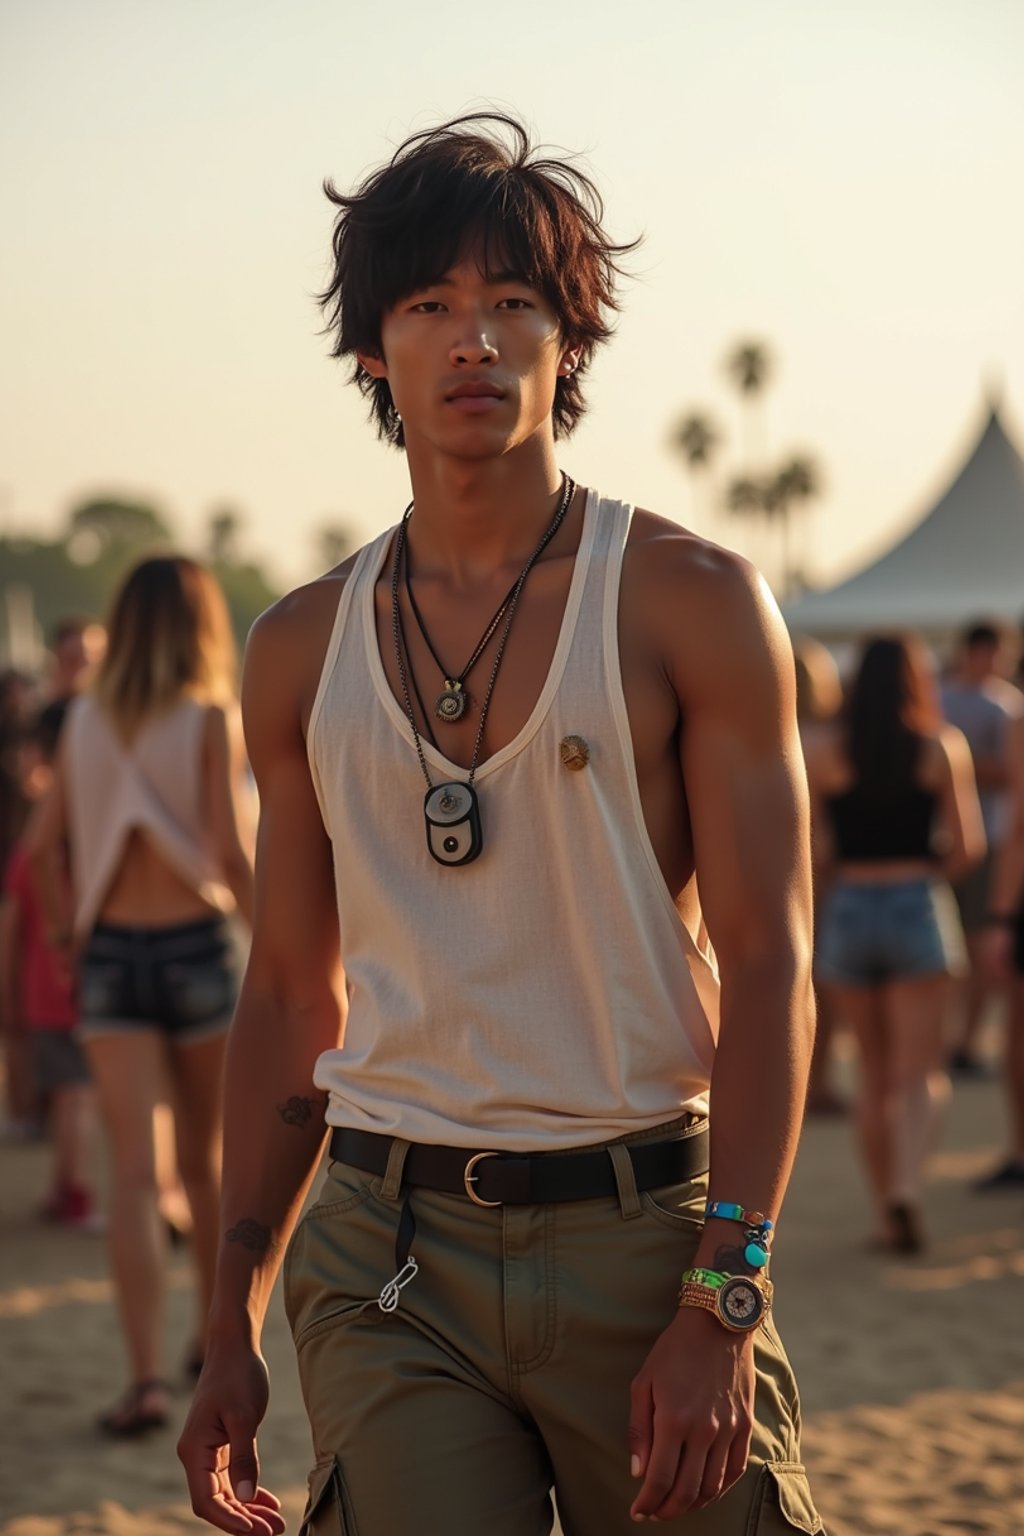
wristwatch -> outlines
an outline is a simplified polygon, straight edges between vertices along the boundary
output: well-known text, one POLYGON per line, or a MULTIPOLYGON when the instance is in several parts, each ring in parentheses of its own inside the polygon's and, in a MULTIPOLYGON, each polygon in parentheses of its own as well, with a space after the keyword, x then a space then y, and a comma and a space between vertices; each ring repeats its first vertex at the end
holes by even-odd
POLYGON ((679 1295, 679 1305, 697 1306, 713 1313, 722 1325, 731 1331, 745 1333, 757 1327, 766 1317, 771 1307, 772 1289, 771 1282, 748 1276, 726 1275, 705 1271, 686 1271, 679 1295), (690 1277, 696 1273, 702 1274, 702 1281, 690 1277))

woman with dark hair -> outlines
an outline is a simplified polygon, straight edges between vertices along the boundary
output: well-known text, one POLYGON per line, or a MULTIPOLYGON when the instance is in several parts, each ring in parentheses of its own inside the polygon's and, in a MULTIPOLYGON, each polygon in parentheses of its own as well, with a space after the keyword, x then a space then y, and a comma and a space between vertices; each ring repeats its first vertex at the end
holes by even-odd
POLYGON ((108 646, 91 692, 70 705, 54 788, 41 816, 35 859, 55 943, 79 969, 80 1027, 111 1151, 110 1251, 133 1378, 127 1393, 99 1422, 105 1432, 125 1436, 158 1426, 168 1418, 168 1388, 160 1373, 163 1224, 160 1220, 153 1112, 171 1083, 178 1165, 192 1212, 202 1330, 213 1285, 220 1184, 222 1067, 225 1039, 236 996, 236 962, 227 917, 234 910, 251 921, 253 881, 239 810, 244 767, 234 701, 234 646, 224 598, 212 575, 191 559, 172 555, 144 560, 128 575, 113 603, 108 646), (62 877, 70 855, 70 888, 62 877))
POLYGON ((835 877, 823 910, 816 959, 817 978, 857 1037, 861 1066, 857 1113, 862 1152, 879 1219, 878 1246, 907 1254, 924 1246, 919 1204, 924 1164, 949 1087, 943 1066, 943 1030, 950 978, 964 963, 963 936, 949 883, 984 855, 985 841, 969 749, 961 733, 942 723, 931 666, 922 644, 911 636, 876 637, 865 646, 840 723, 819 733, 807 745, 807 765, 817 825, 830 842, 835 877))

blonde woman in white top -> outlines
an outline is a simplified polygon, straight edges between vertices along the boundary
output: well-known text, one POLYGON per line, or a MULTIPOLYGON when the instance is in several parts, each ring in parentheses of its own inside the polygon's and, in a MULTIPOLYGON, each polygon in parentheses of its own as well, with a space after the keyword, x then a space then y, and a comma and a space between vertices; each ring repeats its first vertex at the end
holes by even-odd
POLYGON ((168 1387, 161 1374, 163 1242, 154 1151, 154 1110, 170 1081, 180 1171, 192 1210, 200 1319, 205 1319, 213 1282, 220 1180, 222 1063, 226 1035, 237 992, 236 961, 227 917, 233 910, 251 923, 253 869, 241 812, 244 763, 234 712, 235 651, 224 598, 212 575, 191 559, 170 555, 143 560, 127 577, 115 600, 109 624, 109 647, 92 692, 71 706, 56 782, 35 850, 55 941, 79 970, 81 1027, 110 1145, 112 1176, 110 1252, 131 1368, 130 1388, 98 1422, 111 1435, 133 1435, 167 1422, 168 1387))

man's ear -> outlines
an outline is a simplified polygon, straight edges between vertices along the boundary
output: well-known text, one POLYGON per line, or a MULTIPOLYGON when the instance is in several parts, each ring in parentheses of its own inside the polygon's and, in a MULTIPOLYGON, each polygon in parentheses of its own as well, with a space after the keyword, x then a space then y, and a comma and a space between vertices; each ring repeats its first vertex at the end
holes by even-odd
POLYGON ((574 373, 579 364, 583 349, 580 345, 566 348, 562 355, 558 368, 558 377, 569 377, 574 373))
POLYGON ((368 374, 375 379, 385 379, 387 375, 387 365, 382 355, 358 352, 356 354, 358 365, 368 374))

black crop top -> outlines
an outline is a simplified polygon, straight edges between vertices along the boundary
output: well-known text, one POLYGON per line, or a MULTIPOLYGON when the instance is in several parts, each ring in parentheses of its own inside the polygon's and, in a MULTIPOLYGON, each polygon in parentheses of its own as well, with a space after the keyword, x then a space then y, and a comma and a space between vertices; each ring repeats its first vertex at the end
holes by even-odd
POLYGON ((867 795, 856 785, 845 792, 827 797, 827 805, 834 830, 837 854, 841 861, 871 861, 930 859, 935 856, 931 844, 937 797, 934 792, 914 785, 894 796, 882 799, 867 795))

